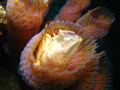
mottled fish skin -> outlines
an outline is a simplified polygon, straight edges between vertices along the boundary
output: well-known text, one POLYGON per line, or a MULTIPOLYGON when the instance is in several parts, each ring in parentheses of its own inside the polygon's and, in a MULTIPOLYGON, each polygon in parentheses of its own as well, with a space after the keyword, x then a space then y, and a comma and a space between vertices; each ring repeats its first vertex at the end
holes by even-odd
MULTIPOLYGON (((96 45, 95 40, 93 37, 89 37, 88 35, 89 33, 84 34, 84 28, 83 28, 77 24, 71 22, 67 22, 61 21, 63 22, 57 21, 53 22, 52 22, 48 25, 46 25, 45 29, 44 29, 39 33, 32 38, 31 39, 27 44, 23 51, 22 51, 20 59, 21 59, 20 62, 19 69, 21 73, 23 78, 26 82, 27 84, 36 89, 48 89, 52 90, 54 89, 58 90, 58 88, 59 88, 63 89, 72 85, 76 81, 82 77, 83 73, 87 63, 91 61, 90 60, 93 56, 94 53, 95 55, 95 50, 97 47, 97 43, 96 45), (45 43, 42 43, 42 40, 45 35, 48 34, 51 36, 56 35, 58 35, 58 30, 60 29, 74 31, 77 35, 81 36, 83 40, 82 41, 77 50, 71 57, 66 67, 61 71, 61 67, 59 72, 59 66, 56 66, 55 64, 54 68, 50 68, 53 67, 54 63, 49 59, 47 61, 45 60, 48 65, 46 66, 42 66, 41 61, 43 53, 36 53, 44 48, 44 44, 43 47, 39 46, 45 43), (37 58, 38 55, 40 59, 40 60, 36 60, 37 58), (44 80, 43 78, 44 76, 44 80)), ((49 50, 48 48, 46 51, 49 50)), ((99 54, 98 57, 96 58, 99 58, 99 54)), ((94 75, 96 73, 95 71, 94 75)), ((63 65, 64 67, 64 64, 63 65)))
POLYGON ((99 64, 98 65, 99 67, 98 74, 95 75, 95 84, 94 82, 92 86, 94 86, 89 90, 112 90, 112 76, 110 62, 108 60, 106 53, 103 53, 100 59, 99 60, 99 64))

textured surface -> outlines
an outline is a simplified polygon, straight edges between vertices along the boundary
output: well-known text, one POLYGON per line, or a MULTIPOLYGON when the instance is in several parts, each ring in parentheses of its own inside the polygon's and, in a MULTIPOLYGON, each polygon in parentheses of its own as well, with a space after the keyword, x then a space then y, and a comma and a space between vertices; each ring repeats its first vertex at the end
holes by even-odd
MULTIPOLYGON (((84 36, 84 29, 78 25, 76 24, 65 22, 60 22, 56 21, 58 22, 51 22, 48 27, 47 25, 43 31, 39 33, 30 40, 24 49, 21 54, 20 66, 20 70, 23 78, 27 83, 28 84, 33 87, 37 89, 40 88, 46 89, 49 88, 51 89, 56 88, 65 88, 70 86, 71 85, 83 75, 83 71, 87 63, 94 53, 96 48, 97 48, 95 41, 92 36, 89 38, 87 32, 84 36), (39 49, 38 45, 43 43, 41 41, 43 37, 46 34, 51 34, 49 35, 53 36, 53 33, 58 34, 59 29, 75 31, 76 34, 81 36, 83 39, 82 43, 81 44, 77 50, 72 56, 69 61, 65 69, 61 71, 59 71, 54 68, 58 67, 56 66, 53 68, 52 69, 50 65, 49 67, 49 64, 44 67, 38 64, 37 66, 36 64, 36 56, 41 56, 41 54, 39 55, 35 55, 40 53, 35 53, 39 50, 36 49, 39 49)), ((57 68, 62 68, 60 67, 59 67, 57 68)))
POLYGON ((96 8, 92 10, 91 10, 84 15, 79 19, 78 19, 76 23, 80 24, 80 25, 85 27, 87 31, 90 31, 92 36, 93 36, 97 39, 98 39, 106 35, 107 34, 108 34, 111 24, 114 22, 115 18, 112 12, 110 12, 107 8, 103 7, 98 7, 96 8))
POLYGON ((7 18, 12 20, 12 21, 16 28, 17 27, 19 29, 23 29, 21 30, 25 29, 24 30, 37 28, 40 27, 41 23, 42 25, 44 13, 47 7, 47 3, 43 2, 43 0, 42 1, 41 3, 40 0, 36 1, 38 0, 34 0, 35 2, 30 1, 28 2, 25 0, 8 0, 6 9, 7 11, 7 18), (14 8, 15 7, 17 8, 14 8))
POLYGON ((90 5, 90 0, 83 0, 85 1, 81 0, 68 0, 64 6, 63 6, 58 14, 55 18, 54 20, 67 21, 76 22, 76 21, 81 15, 83 11, 86 7, 90 5))
POLYGON ((43 0, 33 0, 35 1, 31 0, 9 0, 7 1, 6 10, 7 27, 8 31, 8 41, 6 45, 7 47, 8 45, 8 51, 9 49, 8 53, 11 55, 16 56, 20 56, 21 51, 22 51, 26 44, 30 39, 33 36, 38 33, 39 30, 41 25, 42 25, 44 16, 45 14, 46 8, 47 10, 48 4, 49 3, 47 0, 47 2, 43 0))
MULTIPOLYGON (((97 44, 98 43, 100 47, 96 50, 98 50, 98 52, 102 50, 105 50, 106 51, 108 55, 107 54, 108 58, 108 61, 112 62, 113 72, 113 82, 112 86, 113 84, 112 90, 119 90, 119 86, 120 86, 119 80, 118 80, 120 75, 119 75, 120 70, 118 69, 120 64, 119 59, 120 61, 119 49, 118 47, 120 46, 118 42, 119 41, 119 37, 120 33, 118 28, 120 28, 119 21, 119 15, 120 7, 119 2, 120 4, 119 0, 92 0, 92 2, 88 9, 83 12, 86 13, 87 11, 92 9, 98 6, 105 6, 111 10, 111 11, 115 13, 116 19, 113 25, 112 26, 110 31, 108 35, 101 39, 97 40, 97 44)), ((15 71, 12 72, 9 70, 11 73, 13 73, 18 69, 17 67, 19 62, 19 57, 16 62, 15 58, 14 60, 12 60, 5 54, 3 49, 2 46, 5 40, 6 40, 5 37, 6 33, 5 31, 4 35, 0 36, 0 67, 6 68, 5 67, 15 71)), ((52 0, 54 1, 51 5, 50 10, 47 16, 46 15, 45 21, 48 20, 52 20, 54 17, 58 12, 61 7, 62 6, 63 6, 66 0, 52 0)), ((20 84, 19 82, 21 89, 22 90, 34 90, 32 89, 24 83, 24 81, 20 81, 20 84)), ((10 73, 6 73, 8 74, 4 75, 4 79, 5 79, 9 80, 8 79, 10 73)), ((7 90, 8 85, 6 84, 4 88, 6 89, 4 90, 7 90)), ((3 68, 4 72, 8 70, 4 69, 3 68)), ((5 0, 1 0, 0 2, 3 1, 7 1, 5 0)), ((15 75, 11 74, 12 76, 13 78, 14 76, 15 75)), ((17 72, 16 72, 17 76, 19 76, 17 72)), ((21 77, 17 77, 20 79, 21 80, 21 77)), ((15 87, 11 88, 14 90, 13 88, 15 87)), ((0 84, 1 86, 1 82, 0 84)), ((70 90, 69 88, 68 90, 70 90)))

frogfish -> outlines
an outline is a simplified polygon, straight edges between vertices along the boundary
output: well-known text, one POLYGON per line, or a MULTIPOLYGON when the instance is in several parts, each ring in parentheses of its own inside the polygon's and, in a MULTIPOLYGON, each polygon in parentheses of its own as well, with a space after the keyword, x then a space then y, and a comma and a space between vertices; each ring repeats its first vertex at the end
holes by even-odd
MULTIPOLYGON (((105 57, 105 52, 103 51, 99 53, 96 53, 96 48, 98 47, 96 41, 93 36, 91 36, 89 32, 86 32, 85 28, 76 23, 70 22, 66 22, 62 21, 62 22, 58 21, 54 21, 47 25, 45 27, 41 32, 37 34, 33 37, 31 39, 27 44, 21 54, 20 60, 19 69, 25 82, 33 88, 42 90, 67 90, 65 89, 72 90, 104 90, 101 88, 110 88, 106 85, 105 87, 105 84, 111 80, 111 79, 108 72, 106 76, 105 71, 109 71, 109 68, 107 68, 103 69, 104 68, 99 66, 99 60, 107 61, 105 57), (101 71, 101 68, 104 72, 98 72, 99 70, 101 71), (95 82, 97 82, 98 81, 97 85, 95 82), (96 87, 99 86, 101 87, 96 87)), ((105 66, 107 65, 105 62, 105 66)))
POLYGON ((50 0, 8 0, 6 10, 8 34, 9 41, 11 45, 9 45, 19 51, 15 51, 21 53, 20 56, 19 71, 21 75, 23 80, 32 88, 38 90, 109 90, 111 85, 111 77, 109 71, 109 66, 105 51, 97 52, 96 49, 100 46, 96 42, 97 39, 100 39, 108 33, 111 25, 114 22, 115 18, 111 11, 104 7, 98 7, 92 10, 89 10, 85 15, 81 16, 84 9, 86 9, 90 4, 92 0, 67 0, 66 4, 62 7, 58 14, 55 17, 53 21, 48 24, 46 24, 44 28, 39 33, 40 26, 42 25, 44 17, 48 9, 47 9, 52 1, 50 0))

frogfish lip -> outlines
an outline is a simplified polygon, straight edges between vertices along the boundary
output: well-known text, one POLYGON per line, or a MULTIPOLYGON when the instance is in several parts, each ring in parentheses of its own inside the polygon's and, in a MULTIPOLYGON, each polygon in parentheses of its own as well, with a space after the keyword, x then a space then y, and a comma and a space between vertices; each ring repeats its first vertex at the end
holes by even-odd
POLYGON ((71 22, 64 22, 54 21, 56 22, 52 22, 48 25, 46 25, 45 29, 44 29, 39 33, 32 38, 28 43, 24 49, 21 54, 20 61, 20 67, 19 69, 21 73, 23 78, 26 82, 28 84, 32 87, 36 89, 48 89, 46 88, 52 89, 59 88, 63 89, 70 86, 76 82, 82 75, 87 62, 89 62, 89 60, 95 52, 96 46, 95 41, 93 37, 88 38, 88 34, 85 35, 84 32, 84 28, 83 28, 77 24, 75 24, 71 22))

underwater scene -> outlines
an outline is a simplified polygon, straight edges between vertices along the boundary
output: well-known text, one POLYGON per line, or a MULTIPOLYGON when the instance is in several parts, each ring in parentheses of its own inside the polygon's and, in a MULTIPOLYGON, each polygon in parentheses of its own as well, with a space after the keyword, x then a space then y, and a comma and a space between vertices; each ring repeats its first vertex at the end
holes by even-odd
POLYGON ((0 3, 0 90, 120 90, 119 86, 120 86, 120 67, 119 43, 120 39, 119 38, 120 33, 119 29, 120 27, 119 23, 120 5, 119 6, 120 0, 58 0, 1 0, 0 3))

